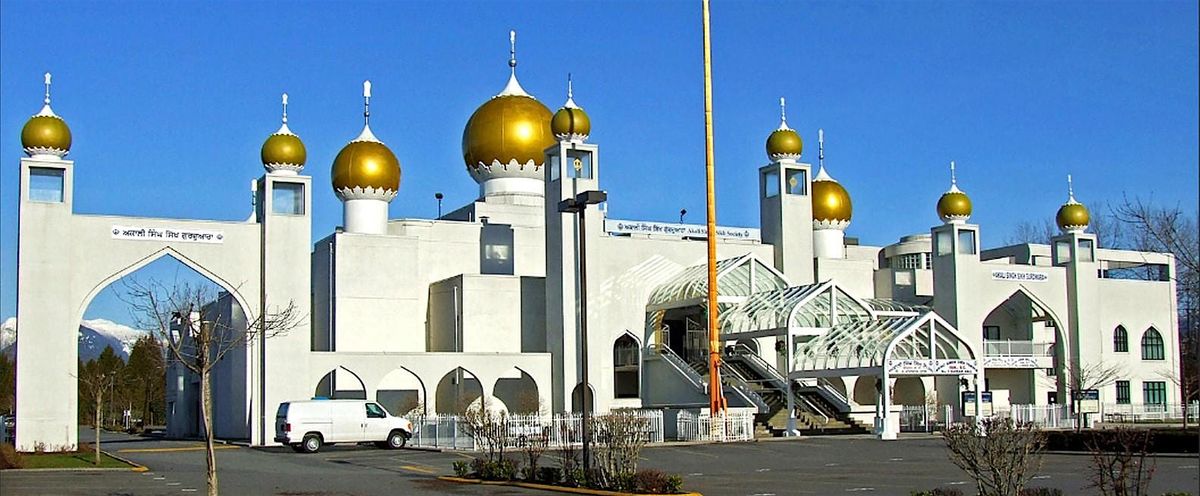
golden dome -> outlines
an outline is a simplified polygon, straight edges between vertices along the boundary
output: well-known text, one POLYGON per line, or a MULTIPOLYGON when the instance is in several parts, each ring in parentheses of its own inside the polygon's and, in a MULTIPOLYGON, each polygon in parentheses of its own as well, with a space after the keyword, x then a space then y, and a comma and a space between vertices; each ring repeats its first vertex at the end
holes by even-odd
POLYGON ((45 106, 43 112, 30 118, 24 126, 21 133, 22 148, 31 155, 42 154, 48 154, 62 156, 69 152, 72 142, 71 132, 65 121, 51 112, 46 116, 49 107, 45 106))
POLYGON ((306 149, 299 137, 289 132, 272 134, 264 143, 261 150, 261 159, 264 166, 280 165, 289 166, 303 166, 306 162, 306 149))
POLYGON ((1059 228, 1065 231, 1077 230, 1081 230, 1085 228, 1089 225, 1090 218, 1088 210, 1085 205, 1077 202, 1072 197, 1071 201, 1061 206, 1057 212, 1056 221, 1059 228))
POLYGON ((572 136, 577 136, 581 139, 586 139, 590 134, 590 120, 588 116, 581 108, 564 106, 557 111, 553 116, 551 123, 551 129, 554 136, 563 139, 571 139, 572 136))
POLYGON ((952 220, 964 220, 970 217, 972 213, 972 205, 971 201, 967 195, 954 187, 952 190, 945 193, 938 200, 936 209, 938 215, 944 222, 948 222, 952 220))
POLYGON ((530 96, 517 94, 507 95, 502 93, 481 105, 471 116, 463 132, 462 147, 464 160, 469 169, 484 166, 517 164, 521 166, 530 165, 542 166, 545 162, 544 150, 556 142, 550 127, 551 113, 545 106, 530 96))
POLYGON ((812 207, 813 219, 817 221, 850 222, 852 215, 852 202, 848 191, 839 183, 826 174, 823 167, 812 183, 812 207))
POLYGON ((784 126, 770 133, 766 143, 766 150, 768 157, 773 160, 777 160, 781 158, 799 158, 803 149, 803 142, 798 133, 791 129, 784 126))
MULTIPOLYGON (((398 190, 401 177, 401 168, 398 160, 390 149, 371 135, 368 140, 362 136, 346 145, 335 158, 331 171, 332 183, 335 191, 344 196, 343 191, 364 190, 371 188, 375 194, 388 193, 393 197, 398 190)), ((370 128, 364 128, 364 135, 370 135, 370 128)))

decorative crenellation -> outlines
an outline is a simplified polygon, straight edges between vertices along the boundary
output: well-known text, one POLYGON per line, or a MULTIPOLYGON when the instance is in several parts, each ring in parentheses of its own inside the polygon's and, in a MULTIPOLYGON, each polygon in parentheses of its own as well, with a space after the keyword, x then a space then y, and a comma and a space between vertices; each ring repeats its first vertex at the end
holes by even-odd
POLYGON ((345 187, 334 191, 341 201, 366 199, 373 200, 380 200, 390 202, 397 196, 398 192, 392 189, 379 189, 369 186, 365 188, 358 186, 351 188, 345 187))
POLYGON ((846 220, 839 220, 831 219, 823 220, 813 219, 813 230, 845 230, 850 225, 850 221, 846 220))

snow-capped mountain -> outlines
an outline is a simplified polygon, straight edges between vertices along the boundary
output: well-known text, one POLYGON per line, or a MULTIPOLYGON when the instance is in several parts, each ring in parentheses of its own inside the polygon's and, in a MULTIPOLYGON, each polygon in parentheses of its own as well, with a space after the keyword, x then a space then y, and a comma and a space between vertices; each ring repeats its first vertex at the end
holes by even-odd
MULTIPOLYGON (((135 342, 148 332, 104 319, 88 319, 82 321, 79 327, 78 345, 79 359, 85 362, 97 358, 105 348, 111 346, 116 354, 126 361, 135 342)), ((16 336, 16 317, 10 317, 0 324, 0 352, 12 357, 15 353, 14 345, 16 336)))

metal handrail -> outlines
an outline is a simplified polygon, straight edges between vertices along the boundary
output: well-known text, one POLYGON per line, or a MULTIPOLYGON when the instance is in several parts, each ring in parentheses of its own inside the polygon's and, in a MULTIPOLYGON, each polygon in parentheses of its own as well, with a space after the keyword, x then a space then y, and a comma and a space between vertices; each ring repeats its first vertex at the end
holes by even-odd
POLYGON ((1030 340, 984 340, 984 356, 991 357, 1004 357, 1008 356, 1023 357, 1054 357, 1054 349, 1055 342, 1038 342, 1030 340))
POLYGON ((836 388, 832 386, 832 383, 826 378, 818 378, 817 384, 819 390, 834 397, 836 399, 841 403, 849 406, 849 399, 836 388))
POLYGON ((668 346, 652 344, 648 346, 652 351, 656 351, 661 357, 682 374, 691 382, 693 386, 702 391, 706 389, 703 378, 693 369, 668 346))

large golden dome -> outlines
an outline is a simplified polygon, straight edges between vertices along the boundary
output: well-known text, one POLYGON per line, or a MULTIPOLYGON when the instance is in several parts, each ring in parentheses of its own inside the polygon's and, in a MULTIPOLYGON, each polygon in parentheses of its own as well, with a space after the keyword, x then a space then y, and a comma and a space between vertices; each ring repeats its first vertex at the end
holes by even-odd
POLYGON ((462 148, 464 160, 468 168, 500 166, 533 167, 538 168, 545 163, 544 150, 556 142, 550 127, 551 113, 544 105, 528 95, 509 95, 501 94, 484 103, 472 114, 463 132, 462 148))
POLYGON ((365 127, 362 135, 349 143, 341 150, 334 160, 331 173, 333 188, 342 197, 367 195, 378 196, 386 196, 387 201, 393 198, 398 190, 401 177, 401 169, 398 159, 387 146, 375 139, 369 128, 365 127))
POLYGON ((777 160, 781 158, 787 158, 796 159, 801 156, 803 148, 803 141, 797 132, 789 128, 781 127, 771 133, 766 141, 766 151, 769 158, 773 160, 777 160))
POLYGON ((852 217, 852 203, 849 193, 842 185, 827 174, 823 167, 812 182, 812 212, 814 221, 833 222, 849 222, 852 217))
POLYGON ((63 119, 54 113, 50 106, 50 91, 51 77, 50 73, 46 73, 44 79, 46 89, 43 108, 26 122, 22 129, 21 136, 22 147, 29 156, 42 155, 48 155, 56 157, 63 157, 69 152, 72 142, 72 137, 69 127, 63 119))

